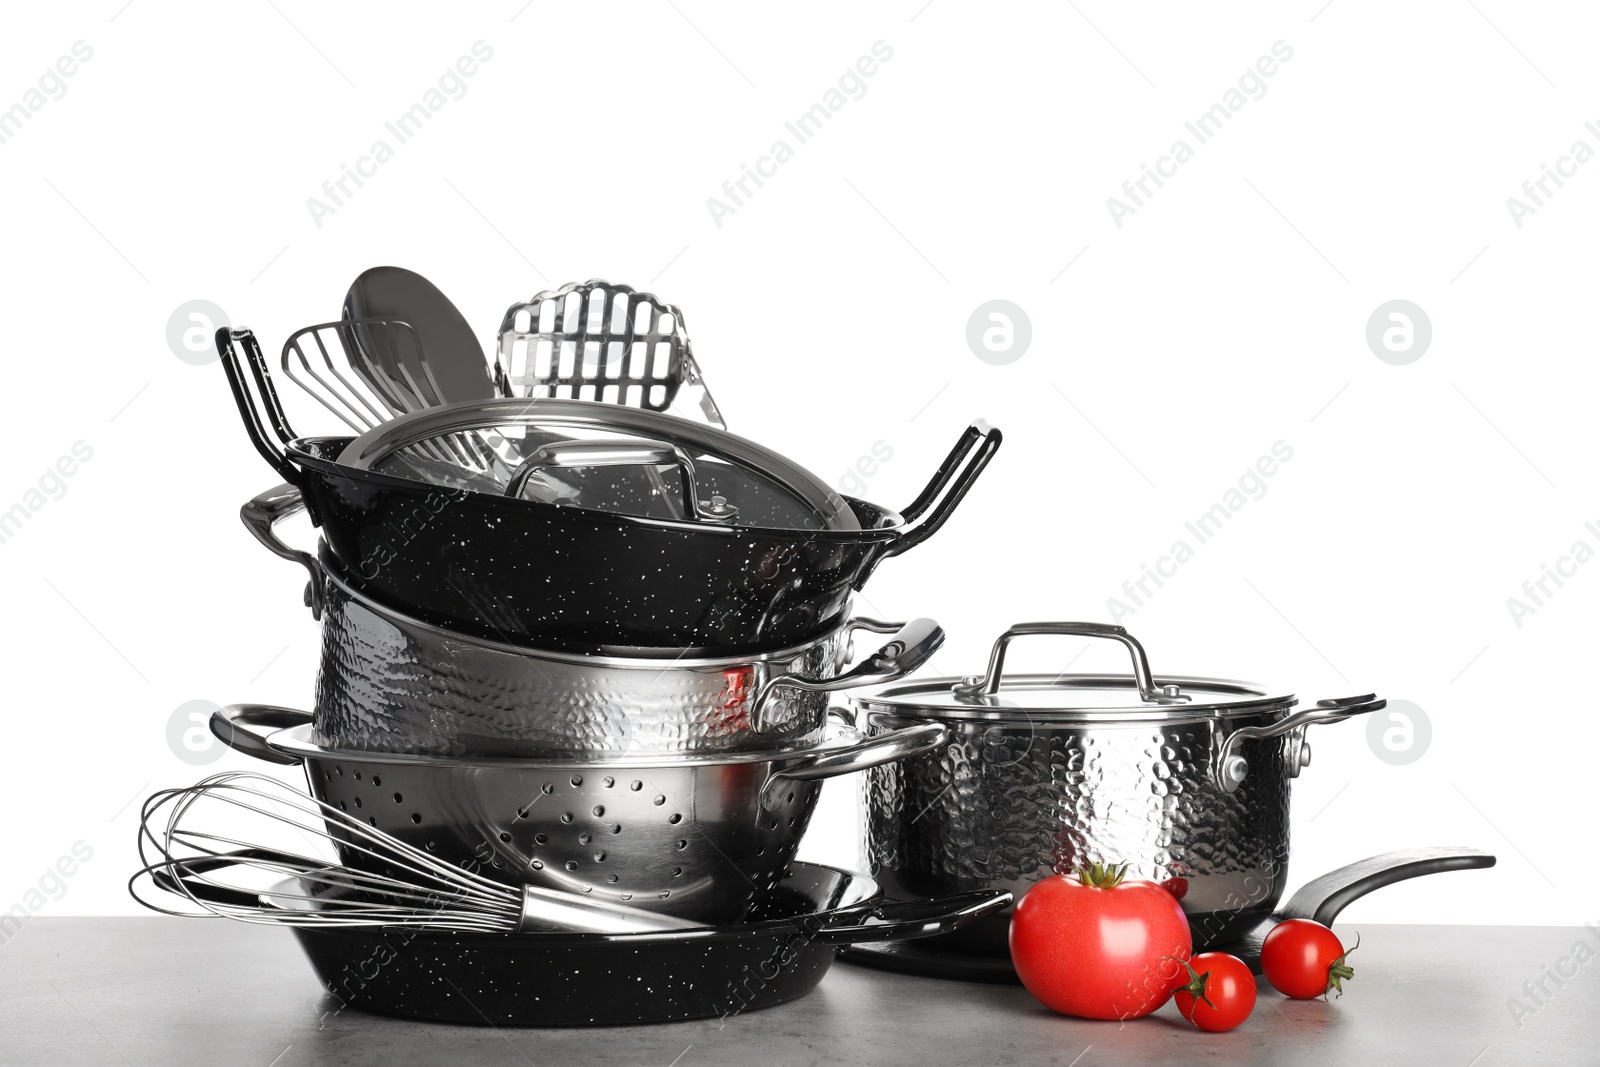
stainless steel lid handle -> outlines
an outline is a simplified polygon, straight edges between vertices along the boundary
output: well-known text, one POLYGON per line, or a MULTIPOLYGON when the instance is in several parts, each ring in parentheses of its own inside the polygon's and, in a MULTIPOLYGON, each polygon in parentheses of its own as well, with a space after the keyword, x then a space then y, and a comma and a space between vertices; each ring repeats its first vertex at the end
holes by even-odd
POLYGON ((286 483, 263 492, 240 508, 241 520, 254 537, 276 555, 305 567, 310 577, 309 590, 309 605, 314 619, 320 619, 324 603, 323 576, 319 562, 308 552, 290 547, 277 536, 274 528, 276 523, 304 509, 305 505, 301 491, 290 484, 286 483))
POLYGON ((1118 641, 1128 649, 1132 659, 1134 680, 1142 700, 1148 703, 1167 705, 1188 703, 1191 698, 1181 693, 1177 686, 1156 687, 1142 646, 1123 626, 1090 622, 1046 621, 1015 624, 999 637, 993 647, 986 674, 982 678, 970 677, 952 687, 958 698, 964 700, 979 700, 996 695, 1000 690, 1003 668, 1008 646, 1017 636, 1062 635, 1103 638, 1118 641))
MULTIPOLYGON (((1249 764, 1245 757, 1237 752, 1238 746, 1245 740, 1279 737, 1285 735, 1300 736, 1306 726, 1334 722, 1386 708, 1387 701, 1370 693, 1357 696, 1319 700, 1316 705, 1300 709, 1269 725, 1241 727, 1230 732, 1216 743, 1212 758, 1211 773, 1213 784, 1224 793, 1234 793, 1248 776, 1249 764)), ((1303 758, 1301 751, 1291 753, 1291 766, 1296 774, 1303 758)))
POLYGON ((694 462, 683 448, 666 442, 650 441, 623 442, 596 439, 553 442, 538 448, 517 467, 504 493, 508 497, 520 499, 525 496, 529 480, 544 470, 560 468, 589 468, 619 466, 638 466, 647 468, 654 485, 678 520, 688 517, 719 524, 732 523, 737 516, 737 509, 718 496, 705 503, 698 499, 694 462), (688 515, 663 482, 656 467, 674 466, 680 473, 682 499, 687 505, 688 515))
POLYGON ((829 692, 878 684, 899 679, 916 671, 944 643, 945 633, 938 623, 928 618, 918 618, 902 624, 887 624, 875 619, 857 618, 849 621, 845 627, 880 633, 893 631, 891 638, 869 656, 863 658, 835 677, 818 679, 789 674, 774 676, 760 686, 751 702, 751 723, 756 732, 766 729, 764 710, 778 688, 787 687, 816 692, 829 692))

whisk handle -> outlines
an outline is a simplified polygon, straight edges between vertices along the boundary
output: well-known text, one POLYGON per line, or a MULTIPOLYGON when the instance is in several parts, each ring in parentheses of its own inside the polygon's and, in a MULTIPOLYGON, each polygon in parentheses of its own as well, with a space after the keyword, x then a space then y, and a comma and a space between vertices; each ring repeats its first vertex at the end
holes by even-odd
POLYGON ((280 730, 309 723, 313 720, 309 713, 279 706, 249 704, 235 704, 213 711, 209 724, 212 733, 220 740, 237 751, 268 762, 291 766, 301 761, 278 751, 267 744, 267 738, 280 730))

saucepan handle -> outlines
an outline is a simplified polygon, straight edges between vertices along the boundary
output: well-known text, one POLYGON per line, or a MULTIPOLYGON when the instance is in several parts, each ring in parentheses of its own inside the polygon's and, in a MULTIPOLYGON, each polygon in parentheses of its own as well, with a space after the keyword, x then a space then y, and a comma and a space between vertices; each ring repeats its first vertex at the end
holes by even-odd
POLYGON ((986 674, 982 677, 968 677, 953 688, 959 699, 981 702, 998 694, 1001 686, 1004 662, 1010 644, 1016 637, 1040 635, 1061 635, 1102 638, 1116 641, 1124 645, 1131 655, 1134 680, 1143 701, 1163 705, 1188 703, 1191 698, 1180 693, 1177 686, 1156 687, 1143 646, 1123 626, 1091 622, 1047 621, 1020 623, 1012 626, 998 638, 993 647, 986 674))
POLYGON ((854 585, 859 589, 880 559, 900 554, 918 545, 940 529, 963 499, 1002 443, 1003 437, 999 430, 980 418, 967 428, 920 495, 900 513, 906 525, 894 539, 885 543, 884 549, 863 572, 854 585))
POLYGON ((268 744, 268 738, 280 730, 311 723, 312 717, 309 713, 279 706, 248 704, 235 704, 213 711, 209 725, 212 732, 218 739, 237 751, 275 764, 292 765, 300 762, 297 758, 279 752, 268 744))
POLYGON ((945 633, 936 621, 921 617, 899 625, 868 618, 855 618, 845 624, 848 629, 893 634, 876 651, 854 663, 840 674, 830 678, 808 678, 791 674, 778 675, 767 680, 756 693, 751 703, 751 724, 759 732, 766 728, 764 710, 777 689, 787 687, 816 692, 828 692, 880 684, 898 679, 916 671, 944 643, 945 633))
POLYGON ((290 547, 278 537, 274 528, 278 522, 304 509, 305 505, 302 492, 292 484, 286 483, 263 492, 240 508, 240 519, 254 537, 276 555, 305 567, 310 577, 309 597, 313 618, 320 619, 324 604, 324 590, 322 570, 317 560, 308 552, 290 547))
POLYGON ((940 723, 926 723, 885 733, 848 747, 797 757, 776 770, 762 788, 761 801, 763 808, 770 810, 778 805, 781 796, 789 782, 819 780, 852 773, 930 751, 948 742, 950 730, 940 723))
POLYGON ((1001 912, 1012 903, 1012 893, 1002 890, 980 890, 924 900, 872 904, 842 911, 828 924, 815 932, 815 941, 828 944, 850 944, 913 939, 947 933, 965 926, 985 916, 1001 912))
MULTIPOLYGON (((1387 706, 1387 701, 1370 693, 1357 696, 1319 700, 1316 705, 1303 708, 1267 725, 1240 727, 1221 737, 1214 751, 1211 768, 1212 783, 1224 792, 1231 793, 1236 791, 1248 775, 1248 761, 1236 751, 1244 740, 1278 737, 1312 725, 1335 722, 1379 710, 1387 706)), ((1298 772, 1300 755, 1296 753, 1291 756, 1291 765, 1298 772)))

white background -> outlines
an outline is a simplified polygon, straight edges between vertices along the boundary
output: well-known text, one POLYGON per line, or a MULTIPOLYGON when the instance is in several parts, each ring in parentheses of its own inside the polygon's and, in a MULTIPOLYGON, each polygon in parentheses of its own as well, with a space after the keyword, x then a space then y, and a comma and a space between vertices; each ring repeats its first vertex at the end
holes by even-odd
MULTIPOLYGON (((1280 440, 1294 457, 1156 596, 1125 619, 1161 670, 1257 678, 1310 699, 1369 690, 1422 707, 1433 727, 1427 752, 1404 767, 1380 760, 1357 723, 1316 730, 1316 761, 1295 785, 1295 881, 1392 847, 1474 843, 1500 855, 1498 868, 1394 886, 1349 908, 1352 921, 1571 923, 1593 919, 1594 610, 1600 565, 1583 568, 1518 627, 1506 603, 1600 519, 1593 487, 1593 255, 1600 162, 1589 163, 1518 228, 1505 203, 1600 119, 1592 14, 1575 5, 1307 3, 1125 9, 1107 3, 811 5, 787 13, 691 0, 587 7, 546 3, 348 6, 105 1, 14 10, 0 41, 0 107, 16 103, 79 40, 94 54, 0 150, 7 327, 0 510, 19 502, 78 440, 94 453, 0 550, 8 689, 1 912, 80 839, 95 851, 43 914, 124 913, 138 798, 206 773, 169 747, 168 720, 185 701, 309 703, 318 632, 299 600, 304 575, 256 546, 236 520, 237 505, 278 480, 248 446, 218 366, 185 363, 167 346, 167 318, 188 300, 211 300, 275 349, 292 328, 335 317, 346 285, 362 268, 388 262, 420 270, 451 294, 487 341, 507 304, 566 281, 603 275, 680 303, 728 424, 836 480, 881 440, 894 451, 863 492, 890 507, 908 503, 967 421, 983 415, 1005 429, 1006 445, 956 518, 923 548, 883 566, 860 605, 875 615, 934 614, 951 634, 932 671, 969 673, 1010 621, 1107 617, 1108 602, 1280 440), (1294 53, 1224 128, 1119 229, 1105 202, 1158 157, 1280 40, 1294 53), (320 228, 306 205, 480 40, 494 56, 320 228), (1364 339, 1369 314, 1390 299, 1413 300, 1432 319, 1432 346, 1409 366, 1380 362, 1364 339), (1026 309, 1033 343, 1009 366, 979 361, 964 338, 969 314, 996 297, 1026 309), (881 40, 893 55, 806 145, 784 131, 881 40), (706 202, 781 137, 796 153, 719 228, 706 202)), ((849 787, 833 786, 806 850, 833 859, 854 855, 849 787)), ((1084 649, 1077 640, 1019 649, 1018 667, 1060 668, 1084 649)), ((1121 667, 1115 649, 1092 649, 1073 669, 1121 667)), ((229 752, 208 769, 250 765, 229 752)))

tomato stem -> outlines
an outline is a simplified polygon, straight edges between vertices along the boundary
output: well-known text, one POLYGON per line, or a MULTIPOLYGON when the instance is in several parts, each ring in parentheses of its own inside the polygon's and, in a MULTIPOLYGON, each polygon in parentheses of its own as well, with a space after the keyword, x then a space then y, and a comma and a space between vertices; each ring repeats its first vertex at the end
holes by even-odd
POLYGON ((1356 943, 1333 961, 1329 968, 1328 983, 1324 993, 1324 1000, 1329 991, 1336 991, 1336 996, 1342 997, 1343 990, 1342 985, 1343 981, 1353 978, 1355 972, 1346 962, 1348 956, 1360 947, 1360 936, 1358 931, 1356 938, 1356 943))
POLYGON ((1102 864, 1097 862, 1081 868, 1076 872, 1082 885, 1092 888, 1109 889, 1120 885, 1130 866, 1127 862, 1120 865, 1112 864, 1102 864))
MULTIPOLYGON (((1203 974, 1196 972, 1192 965, 1188 960, 1168 955, 1160 958, 1180 963, 1187 971, 1191 979, 1184 985, 1179 987, 1175 991, 1186 991, 1215 1010, 1216 1006, 1209 998, 1207 988, 1210 975, 1209 970, 1203 974)), ((1185 1017, 1194 1024, 1191 1005, 1191 1015, 1185 1017)))

